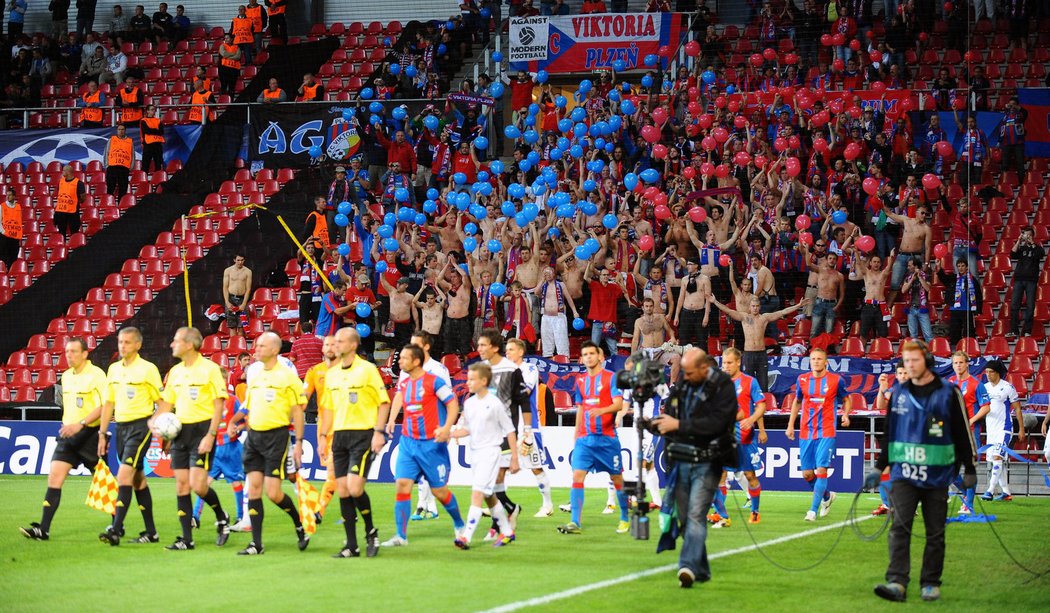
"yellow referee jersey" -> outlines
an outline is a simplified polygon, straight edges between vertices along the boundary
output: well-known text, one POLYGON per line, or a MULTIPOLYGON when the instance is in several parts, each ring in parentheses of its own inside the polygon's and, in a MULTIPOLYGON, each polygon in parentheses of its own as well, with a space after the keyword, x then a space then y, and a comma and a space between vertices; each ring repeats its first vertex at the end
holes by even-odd
POLYGON ((169 371, 161 398, 166 402, 172 404, 176 415, 183 424, 211 421, 215 411, 214 399, 226 399, 228 395, 220 367, 209 359, 199 356, 192 366, 187 366, 183 361, 177 364, 169 371))
POLYGON ((158 369, 154 364, 137 355, 132 363, 125 366, 122 359, 110 365, 107 376, 108 386, 106 401, 114 404, 114 420, 119 423, 127 422, 151 416, 154 411, 154 402, 159 399, 162 384, 158 369))
POLYGON ((306 399, 303 393, 303 384, 294 371, 278 363, 270 371, 262 368, 253 371, 247 386, 245 403, 248 410, 248 422, 251 429, 262 431, 285 427, 291 424, 292 408, 298 405, 306 405, 306 399))
POLYGON ((325 378, 324 393, 319 405, 334 412, 333 430, 366 430, 376 428, 379 404, 390 402, 384 383, 376 366, 360 357, 356 357, 350 367, 343 367, 341 363, 337 363, 328 369, 325 378))
MULTIPOLYGON (((107 392, 107 383, 106 374, 99 368, 90 362, 86 362, 79 374, 72 367, 64 372, 61 378, 63 407, 63 424, 67 425, 78 423, 103 403, 107 392)), ((99 426, 97 419, 88 426, 99 426)))

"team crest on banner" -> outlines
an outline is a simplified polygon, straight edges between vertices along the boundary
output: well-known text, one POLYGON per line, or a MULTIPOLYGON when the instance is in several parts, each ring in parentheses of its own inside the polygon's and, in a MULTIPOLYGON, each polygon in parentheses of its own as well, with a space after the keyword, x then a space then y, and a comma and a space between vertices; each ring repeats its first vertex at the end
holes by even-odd
POLYGON ((328 132, 328 144, 326 153, 331 160, 344 161, 355 155, 360 147, 361 140, 356 128, 353 123, 344 119, 340 116, 333 120, 328 132))

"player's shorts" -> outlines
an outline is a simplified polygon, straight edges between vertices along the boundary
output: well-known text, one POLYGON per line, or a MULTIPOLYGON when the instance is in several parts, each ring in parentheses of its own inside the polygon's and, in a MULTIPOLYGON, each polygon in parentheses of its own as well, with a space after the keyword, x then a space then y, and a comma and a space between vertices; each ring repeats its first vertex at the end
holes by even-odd
POLYGON ((643 430, 642 451, 642 458, 643 462, 651 463, 655 461, 656 451, 656 447, 653 435, 647 431, 643 430))
POLYGON ((450 460, 447 443, 439 443, 432 439, 420 440, 405 436, 401 436, 398 448, 398 456, 395 468, 395 479, 417 480, 420 475, 424 476, 432 488, 438 488, 446 486, 449 477, 450 467, 450 460))
POLYGON ((213 454, 212 463, 209 475, 213 480, 222 478, 229 483, 240 482, 244 481, 245 477, 243 465, 243 447, 240 441, 233 441, 216 447, 213 454))
POLYGON ((70 438, 57 438, 55 450, 52 456, 52 461, 59 461, 67 463, 76 468, 82 464, 90 470, 93 470, 98 460, 98 450, 99 426, 82 428, 80 432, 70 438))
POLYGON ((372 458, 371 445, 374 433, 372 429, 366 430, 343 430, 335 431, 332 438, 331 450, 334 468, 334 476, 339 479, 350 474, 367 477, 369 467, 369 463, 372 458))
POLYGON ((137 470, 142 470, 144 466, 145 453, 149 446, 152 438, 152 434, 147 424, 149 417, 136 420, 118 423, 116 431, 116 449, 121 463, 131 466, 137 470))
POLYGON ((736 459, 736 466, 725 466, 724 469, 731 471, 756 472, 762 469, 761 453, 757 441, 745 444, 741 443, 737 443, 736 459))
POLYGON ((985 453, 985 459, 990 460, 994 457, 1004 458, 1008 457, 1008 452, 1012 438, 1012 433, 1008 432, 999 432, 995 433, 989 432, 987 440, 988 448, 985 453))
POLYGON ((472 490, 479 492, 486 496, 493 494, 502 458, 511 454, 504 454, 496 447, 486 447, 486 448, 470 450, 470 461, 472 469, 472 478, 471 482, 472 490))
POLYGON ((801 470, 814 470, 817 468, 825 468, 830 467, 836 448, 836 438, 817 438, 815 439, 802 439, 799 442, 801 470))
POLYGON ((586 435, 577 439, 571 458, 571 466, 573 470, 580 470, 600 472, 607 472, 610 476, 622 474, 622 466, 620 453, 621 447, 618 438, 599 435, 586 435))
MULTIPOLYGON (((531 431, 533 441, 532 445, 524 447, 519 444, 518 448, 519 452, 519 465, 522 470, 546 469, 546 453, 543 446, 541 433, 534 430, 531 431), (524 449, 528 453, 521 453, 524 449)), ((509 467, 509 458, 507 464, 509 467)))
POLYGON ((290 432, 285 426, 270 430, 262 431, 252 430, 243 446, 243 468, 245 473, 261 472, 267 477, 285 478, 290 436, 290 432))
POLYGON ((201 440, 207 435, 210 425, 210 419, 200 422, 183 424, 179 434, 171 443, 170 453, 171 459, 171 468, 174 470, 198 468, 210 471, 213 459, 214 449, 203 455, 198 454, 198 448, 201 440))

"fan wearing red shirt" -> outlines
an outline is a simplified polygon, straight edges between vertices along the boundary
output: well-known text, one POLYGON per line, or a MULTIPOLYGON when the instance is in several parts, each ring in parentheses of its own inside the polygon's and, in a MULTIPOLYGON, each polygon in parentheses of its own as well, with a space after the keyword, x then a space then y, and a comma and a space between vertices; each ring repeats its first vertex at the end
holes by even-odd
POLYGON ((517 124, 519 113, 526 112, 528 107, 533 101, 534 81, 526 71, 519 71, 515 80, 510 81, 512 109, 515 114, 513 121, 517 124))
MULTIPOLYGON (((345 313, 344 320, 349 325, 355 326, 362 323, 372 328, 375 319, 371 314, 367 317, 360 317, 356 312, 356 304, 366 304, 374 310, 380 304, 370 287, 369 278, 366 273, 358 273, 355 285, 348 287, 345 294, 346 305, 355 307, 345 313)), ((362 334, 359 351, 366 356, 371 356, 375 349, 375 329, 372 333, 366 336, 362 334)))
POLYGON ((598 280, 593 280, 593 274, 590 261, 584 273, 584 281, 588 282, 591 296, 588 314, 588 318, 592 320, 591 340, 604 349, 609 356, 616 355, 618 339, 616 329, 618 303, 621 297, 628 298, 627 289, 617 280, 613 282, 610 270, 606 268, 598 272, 598 280))
POLYGON ((470 185, 476 182, 477 174, 480 163, 477 158, 474 150, 470 145, 470 143, 464 140, 459 143, 458 149, 452 158, 452 174, 463 173, 467 179, 466 184, 470 185))

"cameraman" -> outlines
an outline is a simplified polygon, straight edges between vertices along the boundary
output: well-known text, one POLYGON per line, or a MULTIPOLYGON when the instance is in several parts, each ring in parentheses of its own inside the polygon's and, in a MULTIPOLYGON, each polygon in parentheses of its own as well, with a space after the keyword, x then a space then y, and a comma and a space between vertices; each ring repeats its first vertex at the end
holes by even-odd
POLYGON ((1014 335, 1031 335, 1032 331, 1036 289, 1040 272, 1040 264, 1045 254, 1044 248, 1034 241, 1034 227, 1025 225, 1010 254, 1010 259, 1016 261, 1013 278, 1013 287, 1011 305, 1011 330, 1014 335), (1026 305, 1022 319, 1021 313, 1022 295, 1026 300, 1026 305))
POLYGON ((684 537, 680 556, 678 577, 681 588, 691 587, 694 581, 708 581, 711 575, 705 543, 707 531, 706 515, 720 480, 723 465, 733 464, 732 434, 738 406, 734 385, 729 376, 715 367, 713 361, 703 350, 693 348, 684 354, 681 363, 685 380, 673 394, 664 413, 653 419, 653 426, 668 439, 667 455, 674 463, 672 470, 678 471, 675 498, 684 537), (693 461, 681 459, 688 454, 671 453, 674 447, 697 452, 693 461), (704 455, 718 440, 724 452, 716 456, 704 455))

